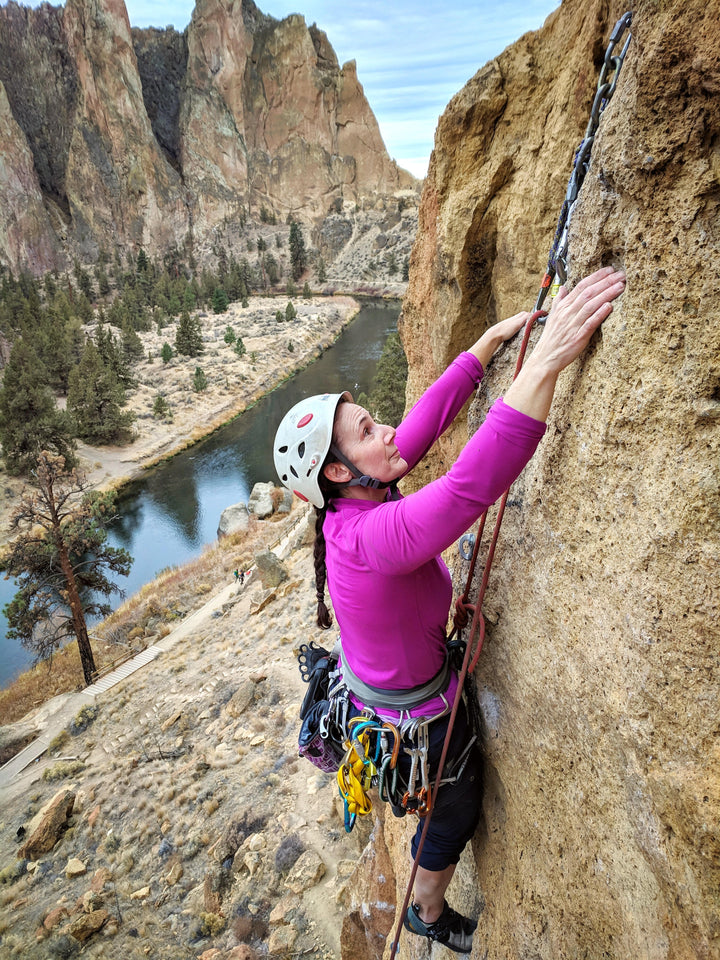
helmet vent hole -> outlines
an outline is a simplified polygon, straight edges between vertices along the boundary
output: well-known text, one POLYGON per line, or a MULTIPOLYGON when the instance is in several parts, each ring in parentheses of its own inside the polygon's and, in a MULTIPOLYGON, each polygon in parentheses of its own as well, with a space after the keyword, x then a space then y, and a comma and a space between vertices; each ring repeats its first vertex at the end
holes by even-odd
POLYGON ((285 445, 278 448, 278 451, 280 454, 284 454, 288 452, 288 447, 289 446, 285 445))
POLYGON ((292 465, 290 467, 290 471, 293 475, 294 476, 299 479, 299 477, 296 471, 292 465))
POLYGON ((287 474, 283 474, 281 478, 282 482, 285 483, 288 481, 288 477, 287 474))
POLYGON ((305 443, 301 442, 298 447, 298 455, 300 459, 303 459, 305 454, 305 443))

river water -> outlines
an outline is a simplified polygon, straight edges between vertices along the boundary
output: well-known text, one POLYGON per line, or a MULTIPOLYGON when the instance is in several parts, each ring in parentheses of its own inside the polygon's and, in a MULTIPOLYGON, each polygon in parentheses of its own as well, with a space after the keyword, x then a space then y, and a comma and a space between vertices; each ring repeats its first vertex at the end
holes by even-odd
MULTIPOLYGON (((268 395, 249 410, 205 440, 157 467, 123 489, 116 504, 120 519, 110 528, 108 542, 126 548, 135 559, 129 576, 118 581, 129 597, 166 567, 185 564, 215 539, 221 512, 228 505, 247 500, 255 482, 271 480, 278 483, 273 464, 271 441, 284 412, 301 399, 318 392, 368 391, 387 335, 396 330, 400 306, 398 302, 366 301, 358 315, 333 346, 316 361, 268 395)), ((6 638, 7 621, 0 613, 0 688, 31 664, 31 654, 18 643, 6 638)), ((16 590, 13 581, 0 579, 0 611, 16 590)))

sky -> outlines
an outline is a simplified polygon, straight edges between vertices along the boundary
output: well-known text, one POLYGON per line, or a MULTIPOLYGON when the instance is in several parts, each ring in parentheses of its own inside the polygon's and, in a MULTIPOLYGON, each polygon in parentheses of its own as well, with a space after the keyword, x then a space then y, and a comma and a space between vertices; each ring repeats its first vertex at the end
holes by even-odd
MULTIPOLYGON (((325 32, 341 64, 355 59, 359 80, 376 117, 389 155, 417 177, 425 176, 438 119, 452 97, 483 65, 528 31, 538 29, 561 0, 372 0, 255 0, 261 12, 282 19, 292 13, 302 13, 308 25, 314 23, 325 32)), ((161 27, 172 25, 180 32, 190 23, 194 0, 125 0, 132 27, 161 27)))

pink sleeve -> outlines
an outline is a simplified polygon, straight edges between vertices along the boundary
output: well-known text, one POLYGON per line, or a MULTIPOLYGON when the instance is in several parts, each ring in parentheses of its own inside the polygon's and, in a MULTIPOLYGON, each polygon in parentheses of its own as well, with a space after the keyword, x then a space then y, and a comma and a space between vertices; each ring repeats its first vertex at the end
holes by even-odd
POLYGON ((458 356, 443 373, 424 393, 413 406, 397 429, 395 440, 397 447, 411 469, 417 464, 452 422, 483 376, 483 367, 471 353, 463 353, 458 356))
POLYGON ((358 547, 368 565, 379 572, 398 573, 411 571, 447 548, 512 484, 530 459, 546 429, 546 425, 506 405, 499 399, 490 410, 482 426, 469 440, 452 468, 444 475, 408 497, 382 504, 381 508, 369 511, 363 517, 362 530, 358 529, 358 547))

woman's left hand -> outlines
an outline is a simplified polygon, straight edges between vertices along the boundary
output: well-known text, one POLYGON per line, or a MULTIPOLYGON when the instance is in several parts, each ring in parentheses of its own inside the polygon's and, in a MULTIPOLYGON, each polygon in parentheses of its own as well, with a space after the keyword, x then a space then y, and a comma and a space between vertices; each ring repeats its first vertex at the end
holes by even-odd
POLYGON ((531 314, 524 311, 514 315, 491 326, 469 350, 480 362, 484 369, 493 355, 503 342, 513 337, 526 323, 531 314))

